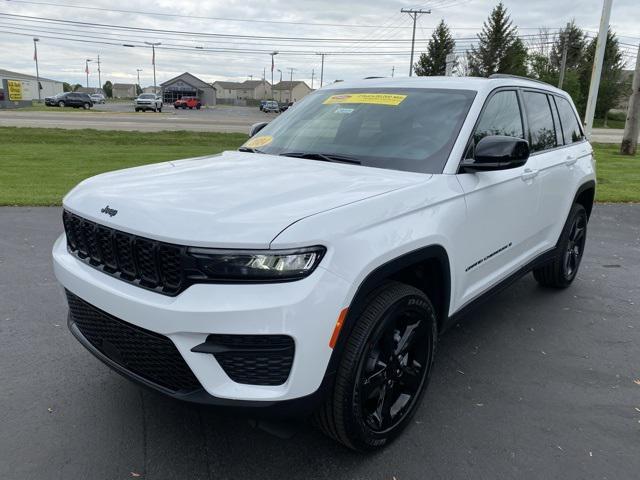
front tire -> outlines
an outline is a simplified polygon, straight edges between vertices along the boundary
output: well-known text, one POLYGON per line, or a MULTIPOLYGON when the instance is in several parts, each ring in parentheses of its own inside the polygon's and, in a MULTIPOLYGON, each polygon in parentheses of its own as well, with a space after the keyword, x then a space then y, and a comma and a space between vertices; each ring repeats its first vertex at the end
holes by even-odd
POLYGON ((572 207, 560 237, 558 244, 556 257, 549 263, 533 270, 534 277, 539 284, 546 287, 559 288, 567 288, 574 280, 577 274, 583 254, 586 240, 588 218, 585 208, 579 204, 574 204, 572 207))
POLYGON ((90 109, 90 105, 89 103, 85 103, 84 102, 83 107, 85 110, 89 110, 90 109))
POLYGON ((417 409, 426 387, 433 362, 437 338, 437 317, 429 298, 421 291, 405 284, 390 282, 375 290, 369 297, 345 343, 333 386, 322 406, 315 415, 315 422, 324 433, 351 449, 363 451, 381 448, 395 438, 407 425, 417 409))
POLYGON ((65 107, 65 103, 64 101, 60 101, 59 103, 58 101, 58 105, 60 108, 64 108, 65 107))

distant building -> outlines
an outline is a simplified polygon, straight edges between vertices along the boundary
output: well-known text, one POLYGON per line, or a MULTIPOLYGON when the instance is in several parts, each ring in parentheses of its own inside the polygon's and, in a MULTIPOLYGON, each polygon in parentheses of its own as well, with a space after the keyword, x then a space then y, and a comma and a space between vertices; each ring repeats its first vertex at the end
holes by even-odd
POLYGON ((271 83, 261 80, 247 80, 243 82, 237 82, 217 81, 213 83, 213 87, 216 91, 216 95, 218 99, 242 100, 261 100, 271 98, 271 83))
POLYGON ((294 102, 301 99, 313 90, 303 81, 282 81, 273 86, 274 99, 280 102, 294 102))
POLYGON ((135 98, 137 95, 136 84, 114 83, 112 87, 112 98, 135 98))
POLYGON ((82 93, 93 94, 100 94, 106 97, 106 94, 102 88, 81 87, 76 90, 76 92, 82 93))
POLYGON ((161 92, 161 87, 147 86, 148 87, 144 87, 142 90, 143 93, 153 93, 160 94, 161 92))
POLYGON ((184 73, 165 82, 160 85, 164 102, 170 104, 183 97, 197 97, 203 105, 216 105, 216 92, 214 88, 211 84, 207 83, 188 72, 184 73))
MULTIPOLYGON (((0 90, 2 87, 3 80, 16 80, 22 82, 22 95, 24 100, 38 100, 38 92, 36 76, 0 69, 0 90)), ((63 82, 41 77, 40 78, 40 96, 43 101, 46 96, 53 96, 63 92, 63 82)))

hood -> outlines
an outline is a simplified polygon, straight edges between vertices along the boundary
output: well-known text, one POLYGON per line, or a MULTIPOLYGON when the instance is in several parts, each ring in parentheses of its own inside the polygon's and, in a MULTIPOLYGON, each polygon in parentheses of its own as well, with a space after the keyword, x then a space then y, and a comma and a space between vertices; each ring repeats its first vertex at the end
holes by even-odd
POLYGON ((128 232, 163 241, 185 245, 233 248, 267 248, 274 237, 291 224, 305 217, 428 180, 430 175, 253 153, 226 152, 221 155, 169 162, 106 173, 83 181, 66 196, 63 203, 66 209, 95 222, 128 232))

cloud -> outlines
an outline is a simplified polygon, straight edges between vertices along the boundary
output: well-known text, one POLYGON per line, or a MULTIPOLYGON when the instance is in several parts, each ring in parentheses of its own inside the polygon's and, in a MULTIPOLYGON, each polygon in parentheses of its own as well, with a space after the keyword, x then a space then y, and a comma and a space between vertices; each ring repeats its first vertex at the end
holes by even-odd
MULTIPOLYGON (((37 5, 4 0, 2 13, 176 31, 172 35, 122 31, 106 28, 86 28, 38 23, 0 16, 0 44, 3 52, 0 68, 29 73, 34 71, 32 34, 42 38, 38 46, 41 76, 75 83, 85 83, 85 58, 101 59, 102 82, 136 82, 136 69, 141 68, 141 83, 149 86, 153 81, 150 49, 128 48, 119 45, 126 42, 161 41, 165 47, 184 45, 193 50, 183 51, 159 48, 156 55, 158 84, 186 70, 207 81, 261 78, 264 72, 270 81, 270 55, 263 53, 197 51, 196 46, 211 49, 223 47, 239 49, 282 50, 275 58, 276 68, 287 72, 283 78, 288 79, 288 67, 294 68, 294 78, 310 82, 313 69, 315 79, 319 78, 320 60, 315 51, 347 52, 374 51, 377 55, 327 55, 325 66, 325 81, 356 78, 374 75, 390 75, 393 66, 397 74, 405 75, 408 70, 411 28, 409 15, 399 13, 402 7, 417 6, 402 0, 353 0, 348 2, 333 0, 273 0, 269 1, 211 0, 207 2, 163 0, 150 1, 133 0, 117 4, 104 0, 83 4, 78 0, 32 0, 39 2, 157 12, 167 16, 61 7, 52 5, 37 5), (196 37, 192 32, 262 36, 323 38, 322 42, 291 40, 237 39, 196 37), (250 22, 174 17, 173 13, 198 17, 218 17, 286 22, 337 24, 341 26, 250 22), (101 37, 114 46, 53 39, 63 33, 76 35, 76 40, 92 40, 86 36, 101 37), (305 51, 307 55, 284 53, 292 50, 305 51), (369 42, 340 41, 341 39, 365 39, 369 42), (377 28, 359 28, 353 25, 377 25, 377 28), (384 50, 401 53, 385 55, 384 50), (406 40, 394 43, 384 43, 389 40, 406 40), (11 35, 9 30, 25 36, 11 35)), ((536 33, 539 27, 558 28, 574 18, 580 27, 597 32, 602 5, 602 0, 582 0, 559 10, 557 0, 504 0, 514 24, 521 27, 520 33, 536 33)), ((442 17, 454 30, 456 37, 474 37, 496 2, 481 0, 433 0, 433 14, 420 16, 417 31, 417 52, 423 50, 432 29, 442 17), (439 10, 438 5, 450 6, 439 10)), ((621 42, 638 45, 637 21, 640 11, 637 0, 616 0, 611 19, 612 26, 621 36, 621 42)), ((96 63, 90 63, 90 85, 97 85, 96 63)), ((422 3, 421 8, 428 8, 431 3, 422 3)), ((469 41, 460 41, 461 46, 469 45, 469 41)), ((278 81, 279 73, 275 70, 274 77, 278 81)))

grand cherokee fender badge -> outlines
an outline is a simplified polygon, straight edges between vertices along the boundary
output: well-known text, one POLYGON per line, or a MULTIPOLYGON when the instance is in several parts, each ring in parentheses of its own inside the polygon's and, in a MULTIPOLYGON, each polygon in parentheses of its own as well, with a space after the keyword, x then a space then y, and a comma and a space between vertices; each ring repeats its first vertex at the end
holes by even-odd
POLYGON ((110 208, 108 205, 101 209, 101 213, 103 213, 108 215, 111 217, 115 216, 118 212, 118 210, 110 208))

